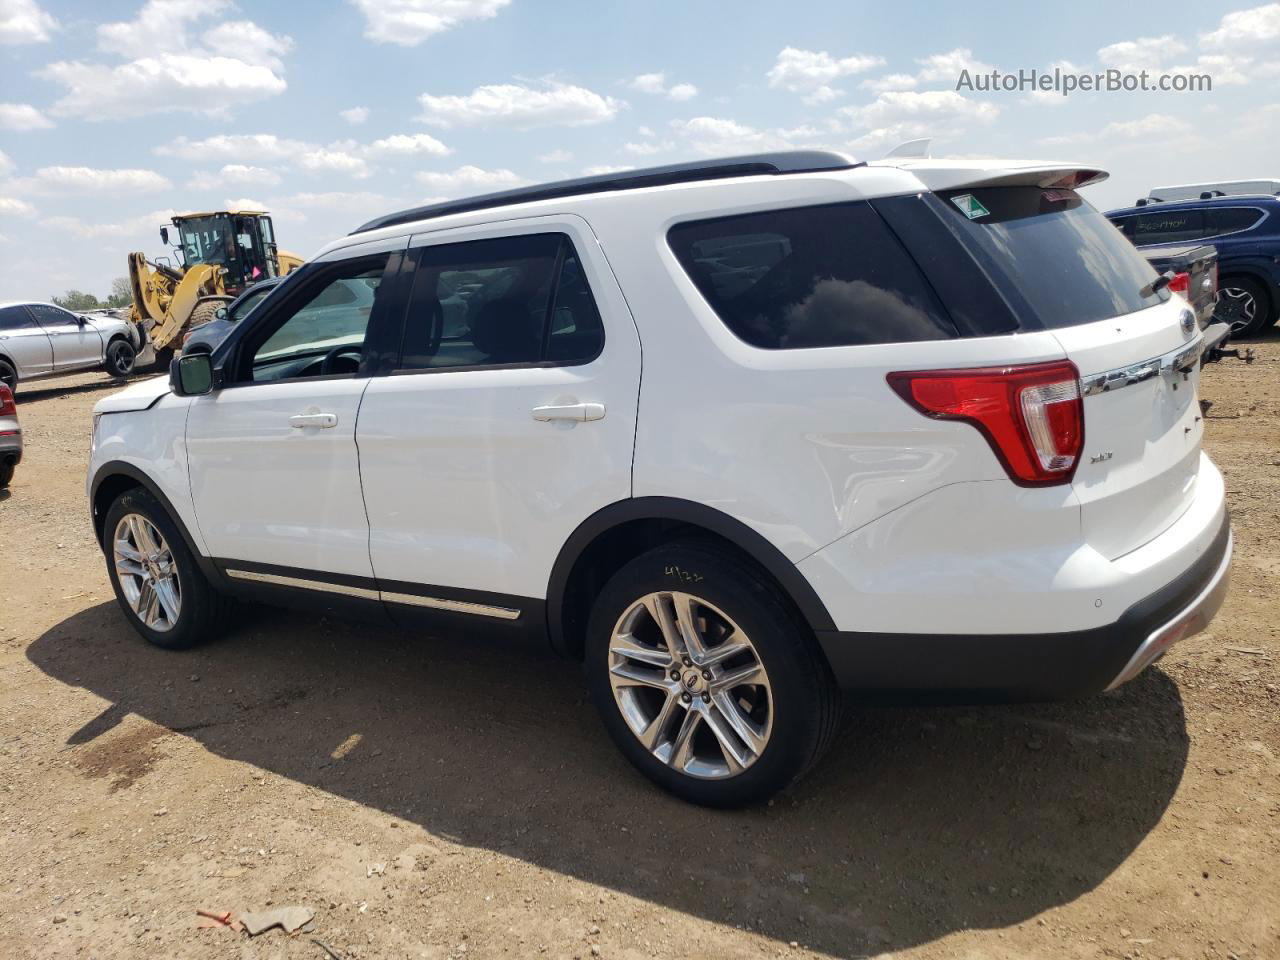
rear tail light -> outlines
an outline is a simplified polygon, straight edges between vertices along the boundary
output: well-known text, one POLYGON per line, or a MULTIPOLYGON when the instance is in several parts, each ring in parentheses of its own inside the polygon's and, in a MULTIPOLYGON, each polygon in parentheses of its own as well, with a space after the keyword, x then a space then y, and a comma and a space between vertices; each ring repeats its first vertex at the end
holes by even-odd
POLYGON ((1189 285, 1190 275, 1186 272, 1177 272, 1169 283, 1167 288, 1171 292, 1176 293, 1186 296, 1189 291, 1189 285))
POLYGON ((12 416, 16 416, 16 404, 10 388, 7 384, 0 383, 0 417, 12 416))
POLYGON ((888 384, 913 407, 931 418, 966 421, 981 431, 1012 480, 1022 486, 1045 486, 1069 482, 1079 461, 1084 439, 1084 415, 1078 368, 1068 361, 998 367, 889 373, 888 384))

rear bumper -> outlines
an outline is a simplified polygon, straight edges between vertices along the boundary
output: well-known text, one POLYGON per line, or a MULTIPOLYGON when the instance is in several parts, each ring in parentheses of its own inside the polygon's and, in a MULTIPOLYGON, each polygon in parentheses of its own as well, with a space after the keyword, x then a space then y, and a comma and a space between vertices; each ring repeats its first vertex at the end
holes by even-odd
POLYGON ((6 428, 0 424, 0 464, 19 464, 22 458, 23 448, 22 434, 20 429, 6 428))
POLYGON ((1114 623, 1095 628, 1062 633, 976 635, 821 632, 817 635, 839 683, 845 688, 875 690, 921 690, 984 693, 1039 699, 1058 699, 1099 693, 1129 681, 1166 652, 1173 643, 1203 630, 1226 599, 1233 542, 1226 515, 1210 545, 1192 565, 1160 589, 1129 607, 1114 623))

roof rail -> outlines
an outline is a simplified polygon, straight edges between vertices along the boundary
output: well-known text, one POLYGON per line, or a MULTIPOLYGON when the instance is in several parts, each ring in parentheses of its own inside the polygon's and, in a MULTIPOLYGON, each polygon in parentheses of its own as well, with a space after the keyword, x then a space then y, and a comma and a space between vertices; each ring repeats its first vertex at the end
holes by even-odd
POLYGON ((866 165, 843 153, 816 151, 785 151, 720 158, 624 171, 552 182, 412 208, 369 221, 351 232, 355 234, 416 221, 514 204, 596 193, 752 175, 771 175, 846 169, 866 165))

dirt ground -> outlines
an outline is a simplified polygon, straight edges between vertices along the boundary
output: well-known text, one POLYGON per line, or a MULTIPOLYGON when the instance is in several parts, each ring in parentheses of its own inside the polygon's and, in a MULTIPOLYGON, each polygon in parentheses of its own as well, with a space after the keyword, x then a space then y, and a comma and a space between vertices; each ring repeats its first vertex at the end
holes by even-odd
POLYGON ((1208 449, 1226 473, 1237 542, 1232 594, 1215 624, 1118 693, 1066 704, 998 706, 851 705, 836 747, 812 775, 767 807, 729 814, 697 809, 663 795, 634 773, 604 736, 572 664, 479 641, 471 645, 267 609, 247 609, 233 635, 204 649, 178 655, 145 646, 118 612, 88 523, 83 489, 92 404, 115 387, 96 375, 19 389, 28 453, 0 510, 0 956, 38 958, 351 958, 887 956, 921 958, 1278 958, 1280 941, 1280 331, 1269 332, 1252 367, 1229 362, 1207 371, 1208 449), (195 909, 251 910, 292 904, 315 909, 314 932, 291 938, 277 930, 252 940, 226 929, 196 929, 195 909))

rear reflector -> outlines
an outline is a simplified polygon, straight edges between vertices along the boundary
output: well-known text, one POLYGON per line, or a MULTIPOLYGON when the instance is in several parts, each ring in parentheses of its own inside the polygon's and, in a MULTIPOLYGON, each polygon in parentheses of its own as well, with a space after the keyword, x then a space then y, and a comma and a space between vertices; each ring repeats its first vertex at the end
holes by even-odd
POLYGON ((16 404, 12 392, 7 384, 0 383, 0 416, 16 416, 16 404))
POLYGON ((1084 416, 1078 369, 1069 361, 984 368, 889 373, 888 384, 907 402, 931 418, 967 421, 981 431, 1012 480, 1021 486, 1045 486, 1070 482, 1079 461, 1084 439, 1084 416))

